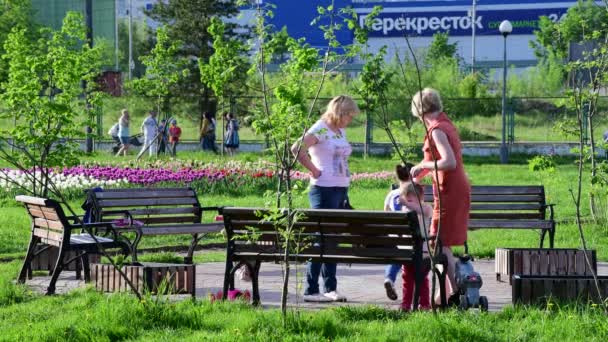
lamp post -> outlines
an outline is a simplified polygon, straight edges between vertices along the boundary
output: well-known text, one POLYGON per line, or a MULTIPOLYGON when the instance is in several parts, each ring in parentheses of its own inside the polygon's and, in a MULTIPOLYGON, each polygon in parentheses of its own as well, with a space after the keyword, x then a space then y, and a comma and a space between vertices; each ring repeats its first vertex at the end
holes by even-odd
POLYGON ((508 149, 506 145, 506 96, 507 74, 507 44, 506 46, 507 37, 512 31, 512 26, 509 20, 505 20, 500 23, 499 30, 504 38, 503 80, 502 99, 502 140, 500 150, 500 160, 502 164, 508 163, 508 149))
POLYGON ((472 32, 472 48, 471 67, 471 72, 473 73, 475 72, 476 44, 476 24, 475 26, 476 20, 476 4, 477 6, 476 0, 472 0, 472 9, 471 13, 472 21, 471 19, 472 25, 471 24, 472 32))

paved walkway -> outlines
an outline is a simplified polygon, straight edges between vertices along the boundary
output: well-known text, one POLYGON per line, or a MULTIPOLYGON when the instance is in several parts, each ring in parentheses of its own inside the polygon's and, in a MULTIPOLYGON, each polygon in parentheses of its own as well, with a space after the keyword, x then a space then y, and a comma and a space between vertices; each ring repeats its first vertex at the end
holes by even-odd
MULTIPOLYGON (((339 305, 376 305, 396 310, 400 301, 391 301, 386 297, 383 286, 383 265, 338 265, 338 290, 348 298, 348 303, 306 303, 302 301, 301 296, 296 296, 296 284, 300 284, 299 293, 303 293, 302 281, 304 274, 304 265, 300 264, 297 272, 293 271, 290 279, 289 302, 292 306, 298 302, 300 307, 314 309, 339 305)), ((477 271, 482 275, 483 283, 481 294, 488 297, 490 311, 497 311, 511 304, 511 286, 506 282, 497 282, 494 271, 494 260, 485 259, 473 262, 477 271)), ((278 307, 280 303, 282 281, 280 264, 264 263, 261 268, 260 281, 260 292, 262 304, 266 307, 278 307)), ((197 264, 196 292, 197 298, 206 298, 209 294, 218 292, 221 288, 223 283, 224 263, 214 263, 197 264)), ((75 279, 75 272, 62 272, 57 284, 57 294, 65 293, 75 288, 86 286, 83 281, 75 279)), ((27 282, 31 287, 40 292, 45 292, 50 278, 45 276, 39 276, 27 282)), ((608 275, 608 263, 598 263, 598 275, 608 275)), ((251 284, 236 280, 235 288, 251 290, 251 284)), ((401 289, 401 281, 399 278, 396 288, 401 289)))

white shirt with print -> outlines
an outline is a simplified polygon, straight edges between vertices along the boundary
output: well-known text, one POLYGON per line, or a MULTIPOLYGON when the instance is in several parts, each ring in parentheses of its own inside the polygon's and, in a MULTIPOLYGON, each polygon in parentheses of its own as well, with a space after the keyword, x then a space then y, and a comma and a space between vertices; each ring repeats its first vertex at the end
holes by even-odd
POLYGON ((352 152, 352 148, 346 137, 346 133, 344 129, 339 129, 339 133, 333 132, 323 120, 318 120, 306 133, 316 137, 319 141, 309 148, 312 163, 322 172, 319 178, 311 178, 310 184, 325 187, 348 187, 350 183, 350 174, 348 166, 348 159, 352 152))
POLYGON ((147 116, 145 120, 143 121, 142 128, 143 132, 146 137, 150 137, 152 138, 157 135, 158 131, 158 126, 156 120, 156 119, 151 116, 147 116))

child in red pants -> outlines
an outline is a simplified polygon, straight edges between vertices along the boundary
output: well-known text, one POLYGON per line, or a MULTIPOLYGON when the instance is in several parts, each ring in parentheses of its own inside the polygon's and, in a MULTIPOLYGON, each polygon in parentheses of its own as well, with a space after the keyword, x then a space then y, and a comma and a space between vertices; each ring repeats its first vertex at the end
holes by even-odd
MULTIPOLYGON (((408 182, 401 185, 400 201, 402 205, 402 210, 406 212, 414 211, 418 213, 418 219, 422 236, 428 236, 428 232, 432 213, 432 207, 428 204, 424 202, 423 189, 421 185, 413 182, 408 182), (427 234, 421 231, 426 228, 427 234)), ((408 311, 412 310, 413 293, 415 282, 415 273, 413 264, 404 264, 402 270, 403 290, 401 310, 408 311)), ((431 269, 423 269, 424 278, 420 287, 419 294, 419 309, 428 310, 431 308, 430 299, 430 291, 427 276, 431 269)), ((428 253, 426 242, 423 245, 423 252, 428 253)))

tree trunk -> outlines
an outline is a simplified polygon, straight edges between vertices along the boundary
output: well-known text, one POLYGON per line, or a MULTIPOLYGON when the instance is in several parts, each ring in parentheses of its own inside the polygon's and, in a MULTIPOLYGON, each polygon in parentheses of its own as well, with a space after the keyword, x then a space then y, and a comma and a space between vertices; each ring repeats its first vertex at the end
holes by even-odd
MULTIPOLYGON (((595 177, 597 173, 597 165, 595 153, 595 147, 593 123, 592 119, 595 113, 595 108, 593 100, 590 100, 586 119, 587 121, 587 126, 589 130, 589 139, 591 170, 591 180, 595 177)), ((596 222, 601 219, 603 219, 602 214, 598 212, 596 200, 593 187, 593 184, 590 184, 592 190, 589 192, 590 208, 590 212, 593 220, 596 222)))

